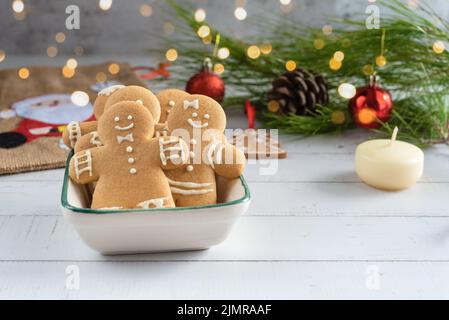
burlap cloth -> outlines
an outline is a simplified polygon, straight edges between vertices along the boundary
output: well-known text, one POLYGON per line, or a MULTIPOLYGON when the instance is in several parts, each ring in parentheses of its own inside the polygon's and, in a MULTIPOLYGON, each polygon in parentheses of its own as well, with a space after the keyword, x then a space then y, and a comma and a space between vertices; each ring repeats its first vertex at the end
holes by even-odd
MULTIPOLYGON (((62 76, 61 67, 30 67, 30 77, 24 81, 18 77, 18 69, 0 70, 0 110, 8 109, 14 102, 27 98, 58 93, 70 94, 78 90, 88 93, 92 104, 98 94, 90 87, 97 82, 96 77, 99 72, 106 73, 108 81, 116 81, 126 85, 139 85, 144 86, 144 84, 131 69, 127 63, 118 63, 121 71, 115 75, 111 75, 108 71, 108 67, 112 62, 104 63, 105 64, 78 67, 73 78, 67 79, 62 76)), ((64 167, 66 158, 69 151, 60 147, 60 137, 42 137, 14 149, 0 149, 0 175, 23 172, 64 167)), ((20 116, 9 119, 0 119, 0 132, 7 132, 15 129, 20 121, 20 116)))

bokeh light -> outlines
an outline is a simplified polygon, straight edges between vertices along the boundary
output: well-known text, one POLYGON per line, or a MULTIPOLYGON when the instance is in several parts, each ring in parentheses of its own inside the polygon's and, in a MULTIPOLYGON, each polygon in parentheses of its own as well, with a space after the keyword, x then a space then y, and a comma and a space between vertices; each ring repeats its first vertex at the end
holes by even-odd
POLYGON ((24 11, 25 7, 25 6, 22 0, 14 0, 11 5, 12 5, 12 10, 16 13, 22 13, 24 11))
POLYGON ((71 98, 72 103, 78 106, 86 106, 89 104, 90 100, 89 96, 86 92, 82 91, 76 91, 72 93, 71 98))
POLYGON ((272 100, 268 102, 268 107, 267 105, 268 111, 275 113, 279 111, 280 107, 280 106, 279 102, 275 100, 272 100))
POLYGON ((56 57, 58 53, 58 49, 54 46, 49 46, 47 49, 47 56, 51 58, 52 58, 56 57))
POLYGON ((120 66, 116 63, 112 63, 108 66, 108 70, 110 74, 114 75, 119 73, 120 71, 120 66))
POLYGON ((100 9, 105 11, 109 10, 112 6, 113 2, 113 0, 99 0, 99 3, 98 4, 100 9))
POLYGON ((200 38, 204 38, 210 35, 211 32, 209 27, 205 25, 203 25, 198 29, 197 33, 200 38))
POLYGON ((252 59, 256 59, 260 57, 261 53, 260 48, 258 46, 252 45, 247 49, 247 53, 248 57, 252 59))
POLYGON ((107 80, 107 76, 106 73, 102 72, 98 72, 96 75, 96 81, 99 82, 105 82, 107 80))
POLYGON ((442 54, 445 50, 445 44, 441 41, 436 41, 433 45, 433 51, 438 54, 442 54))
POLYGON ((247 11, 242 7, 237 7, 234 12, 234 16, 235 16, 237 20, 243 21, 244 20, 247 18, 247 11))
POLYGON ((6 57, 6 54, 4 50, 0 50, 0 62, 4 61, 6 57))
POLYGON ((214 65, 213 70, 216 74, 222 74, 225 70, 225 68, 223 64, 219 63, 218 63, 214 65))
POLYGON ((329 66, 331 70, 335 71, 339 70, 342 66, 342 62, 340 61, 338 61, 333 58, 329 60, 329 66))
POLYGON ((292 71, 296 70, 297 66, 296 62, 292 60, 290 60, 286 62, 285 67, 287 71, 292 71))
POLYGON ((267 55, 271 53, 272 51, 272 45, 269 43, 265 43, 260 46, 260 50, 262 53, 263 54, 267 55))
POLYGON ((331 116, 331 120, 333 124, 340 125, 344 123, 345 123, 346 119, 346 113, 340 110, 335 110, 337 111, 332 112, 331 116))
POLYGON ((322 28, 322 30, 323 34, 327 36, 331 35, 333 31, 333 27, 330 25, 324 25, 322 28))
POLYGON ((315 49, 320 50, 324 48, 325 47, 325 43, 323 39, 315 39, 314 41, 314 45, 315 49))
POLYGON ((146 4, 142 4, 139 9, 140 14, 144 17, 150 17, 152 15, 153 11, 152 7, 150 5, 146 4))
POLYGON ((55 37, 55 41, 59 43, 63 43, 66 39, 66 37, 64 33, 62 32, 60 32, 56 34, 55 37))
POLYGON ((380 67, 384 67, 387 63, 386 57, 381 55, 382 56, 377 56, 376 59, 376 65, 380 67))
POLYGON ((76 69, 78 65, 78 63, 76 59, 72 58, 71 58, 67 60, 66 65, 68 67, 72 69, 76 69))
POLYGON ((62 73, 63 77, 67 78, 71 78, 75 75, 75 71, 76 72, 74 68, 70 68, 69 66, 65 65, 62 69, 62 73))
POLYGON ((344 60, 345 56, 343 52, 341 51, 337 51, 336 53, 335 51, 333 58, 337 61, 342 62, 344 60))
POLYGON ((370 108, 363 108, 358 114, 358 119, 361 124, 367 124, 365 125, 371 124, 375 122, 377 118, 375 110, 374 110, 370 108))
POLYGON ((347 83, 342 83, 338 88, 338 94, 342 97, 346 99, 352 99, 356 94, 356 88, 354 85, 347 83))
POLYGON ((178 56, 178 53, 176 49, 170 49, 168 50, 167 50, 166 54, 166 58, 167 60, 172 62, 176 60, 177 60, 178 56))
POLYGON ((230 52, 228 48, 224 47, 218 50, 217 55, 219 59, 226 59, 230 56, 230 52))
POLYGON ((206 17, 206 11, 203 9, 200 8, 195 11, 194 17, 197 22, 201 22, 205 21, 206 17))
POLYGON ((18 75, 20 78, 25 80, 26 79, 30 76, 30 72, 28 68, 22 67, 24 68, 20 68, 18 72, 18 75))

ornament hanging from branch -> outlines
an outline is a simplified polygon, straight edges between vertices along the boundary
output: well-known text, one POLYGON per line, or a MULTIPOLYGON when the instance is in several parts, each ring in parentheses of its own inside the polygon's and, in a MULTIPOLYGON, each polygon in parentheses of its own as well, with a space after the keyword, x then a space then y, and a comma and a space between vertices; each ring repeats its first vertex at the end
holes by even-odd
POLYGON ((208 96, 214 99, 218 102, 220 102, 224 99, 225 93, 225 84, 223 79, 218 75, 212 71, 212 63, 210 58, 206 58, 203 63, 203 66, 200 72, 192 76, 187 83, 186 87, 186 91, 191 94, 200 94, 208 96))
POLYGON ((376 129, 381 127, 381 122, 388 122, 391 116, 393 105, 391 94, 387 90, 383 89, 376 84, 376 75, 370 76, 370 82, 368 86, 358 88, 356 94, 349 102, 349 108, 354 120, 359 127, 370 129, 376 129))

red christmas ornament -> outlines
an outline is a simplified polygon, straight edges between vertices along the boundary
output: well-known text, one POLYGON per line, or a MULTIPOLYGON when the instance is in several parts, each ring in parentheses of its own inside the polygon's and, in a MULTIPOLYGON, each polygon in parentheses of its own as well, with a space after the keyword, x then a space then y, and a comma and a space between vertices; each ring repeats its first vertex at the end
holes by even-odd
POLYGON ((376 78, 374 74, 370 80, 370 84, 365 87, 358 88, 354 97, 349 101, 349 108, 354 120, 359 127, 370 129, 376 129, 382 126, 378 121, 386 122, 390 119, 393 103, 391 95, 388 91, 379 87, 376 83, 376 78))
POLYGON ((220 102, 224 99, 225 93, 225 84, 223 80, 220 76, 215 73, 211 71, 211 60, 208 58, 204 61, 202 70, 198 73, 191 77, 187 83, 186 87, 186 91, 191 94, 200 94, 208 96, 214 99, 218 102, 220 102))

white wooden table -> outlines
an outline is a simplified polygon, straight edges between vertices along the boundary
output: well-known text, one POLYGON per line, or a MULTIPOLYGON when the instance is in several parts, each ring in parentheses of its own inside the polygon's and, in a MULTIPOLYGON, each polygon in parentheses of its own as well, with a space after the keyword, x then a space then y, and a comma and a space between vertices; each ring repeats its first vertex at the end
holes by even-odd
MULTIPOLYGON (((449 146, 439 146, 426 150, 425 174, 421 182, 409 190, 396 193, 380 192, 361 183, 354 172, 353 153, 357 144, 367 138, 365 133, 356 131, 341 137, 316 137, 305 139, 282 136, 283 145, 289 152, 288 159, 280 161, 277 174, 263 176, 258 165, 250 165, 245 173, 252 193, 252 204, 247 214, 242 217, 229 238, 222 244, 208 251, 147 255, 104 257, 87 248, 63 218, 59 207, 63 170, 55 170, 0 177, 0 298, 149 298, 158 299, 293 298, 298 299, 321 298, 327 299, 344 298, 449 298, 449 146), (69 281, 74 274, 74 270, 79 271, 79 289, 69 281)), ((235 128, 245 125, 234 120, 230 122, 235 128)))

